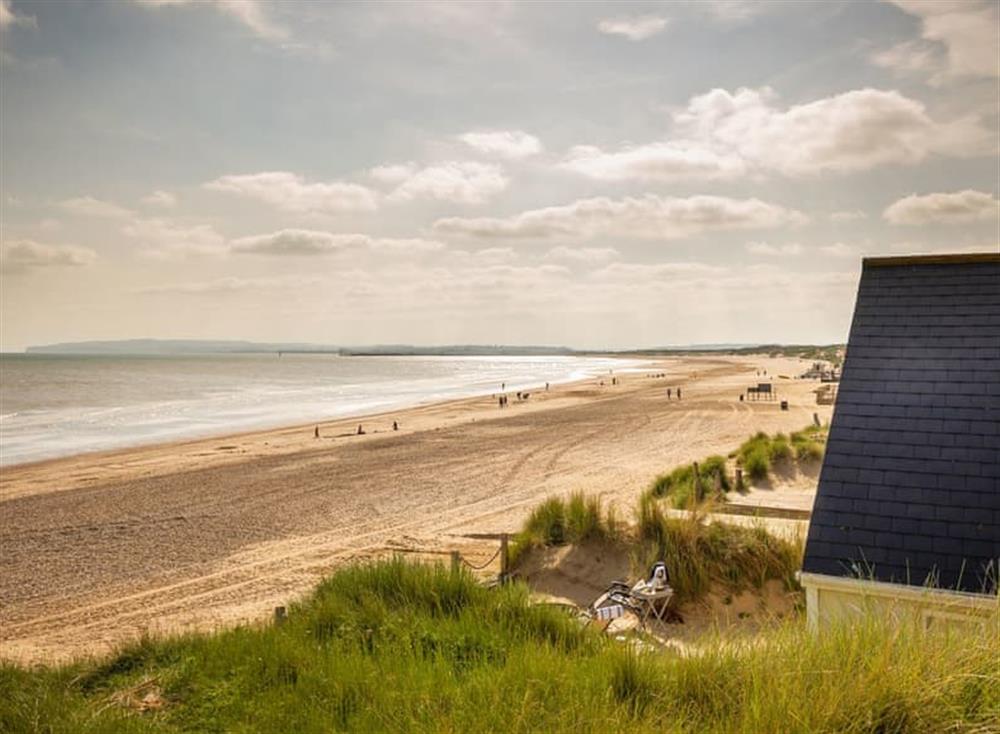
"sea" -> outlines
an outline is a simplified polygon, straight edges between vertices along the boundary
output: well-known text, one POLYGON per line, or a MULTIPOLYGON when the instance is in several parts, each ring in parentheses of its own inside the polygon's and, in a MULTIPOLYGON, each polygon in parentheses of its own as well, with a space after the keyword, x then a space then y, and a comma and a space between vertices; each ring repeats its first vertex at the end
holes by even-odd
POLYGON ((556 384, 594 376, 642 370, 643 361, 605 357, 549 356, 345 356, 333 354, 266 354, 93 356, 7 353, 0 355, 0 465, 4 466, 82 453, 353 416, 458 398, 498 393, 504 383, 508 392, 539 390, 546 382, 556 384))

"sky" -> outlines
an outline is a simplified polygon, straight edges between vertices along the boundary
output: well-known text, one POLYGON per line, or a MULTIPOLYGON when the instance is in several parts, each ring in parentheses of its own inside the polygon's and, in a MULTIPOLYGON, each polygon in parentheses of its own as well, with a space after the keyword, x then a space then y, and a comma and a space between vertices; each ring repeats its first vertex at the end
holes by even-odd
POLYGON ((333 3, 256 0, 95 0, 88 3, 0 1, 0 350, 64 341, 137 338, 239 339, 348 345, 541 344, 606 349, 713 343, 830 343, 846 341, 863 256, 997 250, 1000 239, 1000 4, 987 0, 895 0, 888 2, 457 3, 333 3))

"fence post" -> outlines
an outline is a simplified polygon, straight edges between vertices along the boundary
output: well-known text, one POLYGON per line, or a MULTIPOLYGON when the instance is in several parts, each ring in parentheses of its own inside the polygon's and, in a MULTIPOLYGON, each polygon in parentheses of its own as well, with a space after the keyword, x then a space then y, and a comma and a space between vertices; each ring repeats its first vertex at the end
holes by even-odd
POLYGON ((695 494, 695 501, 700 502, 703 498, 703 492, 701 484, 698 462, 694 462, 693 465, 694 478, 695 494))
POLYGON ((501 545, 500 550, 500 574, 501 580, 506 580, 509 570, 509 537, 507 533, 502 533, 500 541, 501 545))
POLYGON ((451 560, 451 569, 452 573, 458 573, 460 569, 461 557, 459 551, 452 550, 450 554, 451 560))

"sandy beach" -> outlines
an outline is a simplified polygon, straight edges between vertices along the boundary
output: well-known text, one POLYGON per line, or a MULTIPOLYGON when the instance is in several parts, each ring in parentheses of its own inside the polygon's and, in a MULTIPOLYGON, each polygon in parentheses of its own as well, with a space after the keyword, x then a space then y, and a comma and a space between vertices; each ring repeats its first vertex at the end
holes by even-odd
POLYGON ((144 632, 207 628, 263 618, 310 588, 325 572, 348 560, 392 552, 435 554, 458 548, 470 561, 486 560, 497 546, 464 535, 514 531, 531 508, 546 496, 577 490, 598 494, 629 512, 638 494, 658 472, 714 452, 730 451, 753 431, 795 430, 811 422, 814 412, 827 421, 831 408, 814 404, 815 382, 791 379, 808 367, 802 360, 720 356, 666 359, 649 372, 667 372, 665 379, 626 374, 617 386, 593 380, 555 387, 501 411, 490 397, 458 400, 379 415, 322 423, 318 440, 313 425, 101 453, 4 468, 0 481, 0 655, 22 661, 51 661, 109 649, 144 632), (739 402, 740 390, 757 382, 758 368, 766 368, 791 410, 781 411, 778 402, 739 402), (683 400, 667 399, 666 388, 683 387, 683 400))

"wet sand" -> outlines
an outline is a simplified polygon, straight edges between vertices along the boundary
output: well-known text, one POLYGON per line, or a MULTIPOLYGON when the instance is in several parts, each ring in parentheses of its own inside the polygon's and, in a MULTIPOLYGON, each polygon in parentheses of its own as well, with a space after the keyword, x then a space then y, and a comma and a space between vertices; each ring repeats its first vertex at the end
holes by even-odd
POLYGON ((559 386, 501 411, 489 397, 453 401, 385 414, 320 423, 321 438, 314 439, 312 425, 94 454, 5 468, 0 476, 0 656, 21 661, 47 661, 106 651, 142 633, 201 629, 266 618, 273 608, 307 592, 324 573, 347 561, 396 551, 431 555, 458 549, 473 562, 487 560, 497 545, 464 535, 514 531, 532 507, 547 496, 577 490, 600 494, 628 514, 640 492, 658 472, 711 453, 730 451, 753 431, 795 430, 811 422, 814 411, 827 421, 831 407, 815 405, 816 382, 774 379, 780 398, 789 399, 792 409, 783 413, 776 402, 739 402, 740 390, 758 381, 755 370, 792 377, 809 366, 799 360, 722 356, 665 360, 649 372, 667 372, 665 380, 624 374, 617 387, 592 381, 559 386), (667 400, 666 387, 683 386, 683 400, 667 400), (367 434, 354 435, 360 422, 367 434))

